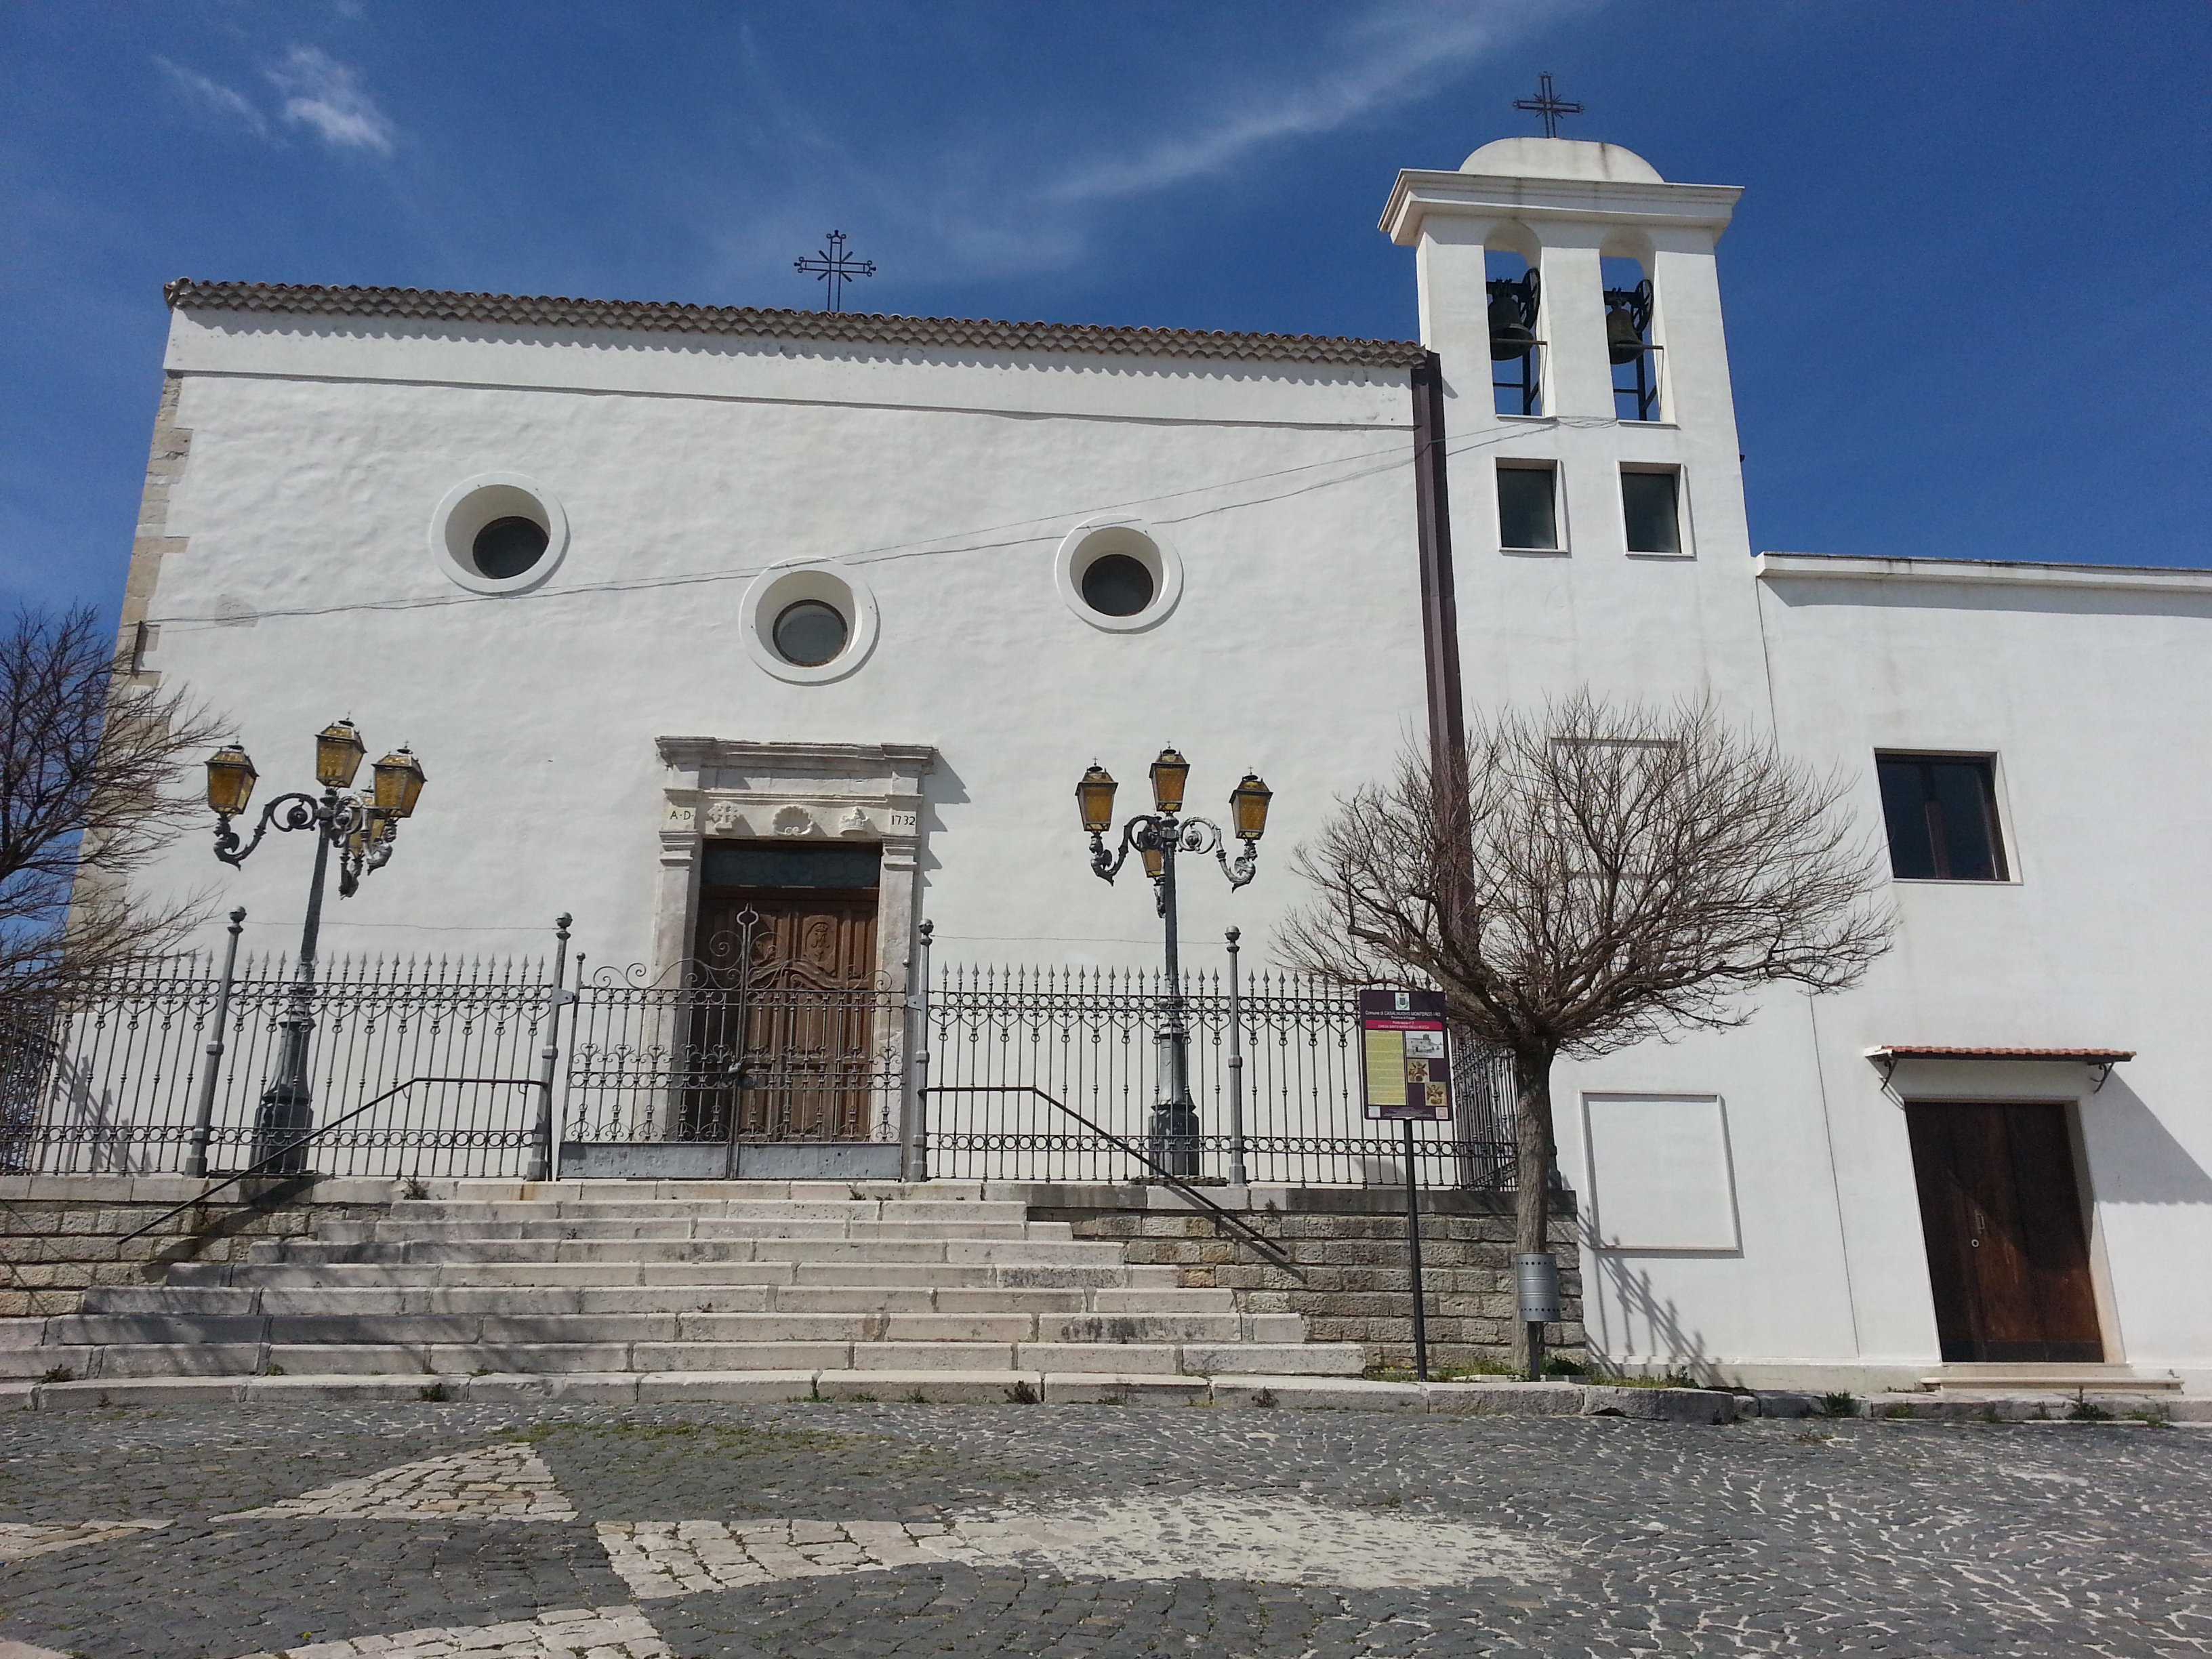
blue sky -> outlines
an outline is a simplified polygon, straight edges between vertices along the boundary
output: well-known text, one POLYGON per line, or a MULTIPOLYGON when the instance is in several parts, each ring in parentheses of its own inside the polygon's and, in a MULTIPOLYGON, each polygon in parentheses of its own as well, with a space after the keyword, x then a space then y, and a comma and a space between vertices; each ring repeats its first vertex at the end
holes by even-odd
POLYGON ((1415 329, 1411 259, 1373 228, 1398 167, 1452 167, 1480 142, 1533 128, 1511 105, 1545 69, 1590 111, 1566 131, 1630 145, 1673 179, 1748 186, 1722 257, 1756 547, 1819 551, 2209 565, 2206 401, 2212 397, 2212 149, 2203 137, 2212 14, 2203 0, 1944 5, 1682 0, 1036 4, 431 0, 184 0, 170 4, 14 0, 0 26, 0 601, 113 603, 119 592, 158 384, 170 276, 374 283, 767 305, 816 303, 789 264, 835 225, 880 267, 855 309, 1405 337, 1415 329))

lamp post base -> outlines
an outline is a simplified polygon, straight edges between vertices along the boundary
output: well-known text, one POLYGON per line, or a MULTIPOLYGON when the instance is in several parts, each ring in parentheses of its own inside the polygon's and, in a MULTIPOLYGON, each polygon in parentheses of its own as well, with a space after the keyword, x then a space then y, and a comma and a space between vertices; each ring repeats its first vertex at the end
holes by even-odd
POLYGON ((1178 1178, 1194 1179, 1201 1174, 1199 1115, 1194 1104, 1188 1101, 1156 1105, 1147 1137, 1147 1152, 1156 1164, 1178 1178))
POLYGON ((280 1082, 270 1085, 263 1096, 257 1114, 252 1161, 257 1163, 280 1152, 259 1173, 291 1176, 306 1172, 308 1164, 304 1147, 283 1151, 313 1128, 312 1096, 305 1085, 280 1082))

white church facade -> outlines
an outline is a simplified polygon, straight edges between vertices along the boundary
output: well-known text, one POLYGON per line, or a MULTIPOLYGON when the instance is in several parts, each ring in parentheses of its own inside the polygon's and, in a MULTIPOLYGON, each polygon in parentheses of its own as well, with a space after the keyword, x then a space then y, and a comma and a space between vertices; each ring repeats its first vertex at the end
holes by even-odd
MULTIPOLYGON (((1264 961, 1272 922, 1305 899, 1286 855, 1352 789, 1444 721, 1587 688, 1623 700, 1711 695, 1728 719, 1860 780, 1855 805, 1892 848, 1898 944, 1855 991, 1816 1000, 1777 992, 1747 1027, 1560 1066, 1561 1170, 1580 1199, 1585 1323, 1592 1349, 1617 1367, 1698 1366, 1753 1385, 1910 1386, 1948 1363, 2119 1367, 2212 1392, 2212 1031, 2197 1007, 2212 795, 2185 738, 2212 714, 2212 571, 1756 553, 1749 542, 1716 256, 1738 191, 1673 182, 1613 145, 1519 137, 1485 145, 1456 170, 1401 173, 1382 218, 1419 279, 1418 343, 234 283, 174 283, 163 400, 123 620, 138 673, 227 711, 273 791, 305 781, 305 738, 343 714, 377 751, 406 742, 431 780, 389 866, 325 918, 326 948, 386 951, 520 943, 564 910, 596 958, 664 973, 695 952, 720 901, 796 853, 870 863, 860 949, 885 975, 903 974, 926 918, 939 955, 981 962, 1152 963, 1158 926, 1143 895, 1091 879, 1070 789, 1094 760, 1129 782, 1169 743, 1190 759, 1193 803, 1216 814, 1248 771, 1275 792, 1256 881, 1188 883, 1182 925, 1200 966, 1230 925, 1264 961)), ((151 878, 275 921, 298 910, 298 860, 222 870, 187 840, 151 878)))

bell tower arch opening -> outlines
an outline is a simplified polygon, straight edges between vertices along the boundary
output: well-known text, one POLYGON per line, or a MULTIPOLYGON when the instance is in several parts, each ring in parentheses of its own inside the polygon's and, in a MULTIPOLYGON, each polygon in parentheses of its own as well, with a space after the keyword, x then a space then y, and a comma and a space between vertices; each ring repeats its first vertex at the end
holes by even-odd
POLYGON ((1619 251, 1608 246, 1601 261, 1607 348, 1616 419, 1628 423, 1664 421, 1662 349, 1656 338, 1656 295, 1648 257, 1639 252, 1619 251))
POLYGON ((1542 293, 1537 244, 1517 228, 1499 228, 1486 239, 1483 251, 1494 411, 1499 415, 1535 416, 1545 413, 1542 293))

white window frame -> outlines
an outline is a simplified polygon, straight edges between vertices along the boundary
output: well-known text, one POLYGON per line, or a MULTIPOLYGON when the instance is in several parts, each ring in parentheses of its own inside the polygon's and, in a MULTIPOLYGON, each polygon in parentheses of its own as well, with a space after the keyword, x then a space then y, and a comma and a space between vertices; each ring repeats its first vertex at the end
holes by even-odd
POLYGON ((1621 546, 1630 558, 1661 561, 1692 560, 1697 554, 1687 468, 1675 462, 1622 460, 1617 463, 1613 507, 1621 546), (1675 481, 1677 526, 1680 551, 1672 553, 1628 550, 1624 477, 1630 473, 1671 474, 1675 481))
POLYGON ((1490 502, 1497 545, 1501 555, 1520 557, 1543 558, 1568 556, 1571 546, 1563 462, 1551 458, 1499 456, 1493 458, 1493 476, 1490 502), (1541 549, 1511 546, 1504 544, 1497 473, 1504 470, 1547 471, 1551 474, 1554 508, 1555 548, 1541 549))

